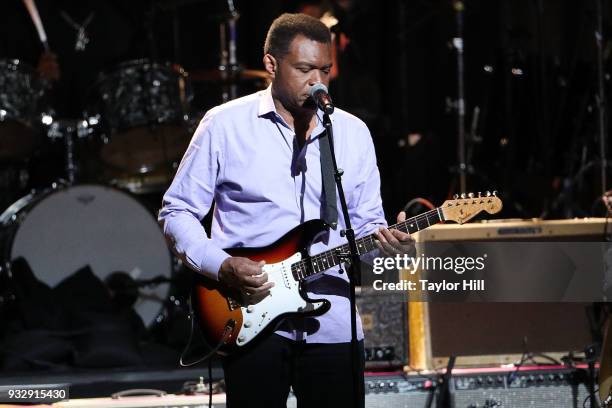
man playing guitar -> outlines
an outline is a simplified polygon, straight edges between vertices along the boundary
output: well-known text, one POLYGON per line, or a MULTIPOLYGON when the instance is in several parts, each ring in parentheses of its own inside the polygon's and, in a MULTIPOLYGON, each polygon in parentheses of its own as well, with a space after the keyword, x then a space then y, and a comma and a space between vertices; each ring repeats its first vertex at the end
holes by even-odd
MULTIPOLYGON (((272 23, 265 42, 263 62, 273 81, 266 90, 234 100, 210 110, 201 121, 183 158, 174 180, 164 197, 159 219, 165 234, 175 251, 189 267, 208 279, 235 290, 254 303, 273 293, 273 283, 265 271, 265 261, 256 261, 240 256, 231 256, 224 248, 261 247, 272 244, 289 230, 310 220, 319 219, 324 212, 320 152, 323 131, 322 113, 309 96, 310 88, 319 83, 328 85, 332 65, 330 32, 322 22, 302 14, 283 14, 272 23), (210 239, 200 223, 215 201, 210 239)), ((225 357, 224 364, 228 407, 284 407, 291 386, 302 407, 333 407, 354 405, 351 373, 349 287, 347 275, 336 265, 305 284, 308 294, 328 301, 331 307, 321 316, 284 319, 276 330, 244 350, 225 357)), ((344 170, 343 183, 352 224, 357 237, 375 233, 376 245, 388 256, 409 251, 413 244, 409 234, 396 229, 388 231, 381 203, 379 174, 371 135, 365 124, 355 116, 336 108, 331 117, 334 128, 334 141, 338 166, 344 170)), ((337 228, 329 230, 322 239, 310 247, 310 254, 317 254, 347 242, 340 233, 345 226, 340 216, 337 228)), ((358 338, 363 340, 363 333, 358 323, 358 338)))

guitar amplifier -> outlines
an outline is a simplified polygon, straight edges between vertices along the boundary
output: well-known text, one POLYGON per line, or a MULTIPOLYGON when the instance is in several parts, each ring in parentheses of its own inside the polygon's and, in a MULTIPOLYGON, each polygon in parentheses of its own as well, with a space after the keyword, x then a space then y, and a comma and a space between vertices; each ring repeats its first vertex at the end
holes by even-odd
MULTIPOLYGON (((525 367, 520 371, 497 369, 488 369, 454 370, 450 382, 451 406, 455 408, 550 408, 571 408, 596 405, 588 404, 589 393, 585 385, 586 375, 585 369, 547 368, 525 367)), ((395 373, 379 375, 365 375, 365 408, 396 408, 435 407, 442 403, 439 397, 438 383, 436 378, 425 375, 395 373)), ((287 408, 295 408, 298 402, 292 396, 287 403, 287 408)))
MULTIPOLYGON (((519 360, 523 351, 544 353, 557 359, 571 351, 582 350, 593 341, 587 317, 587 308, 591 303, 487 303, 483 302, 477 303, 410 302, 408 314, 409 322, 409 346, 411 368, 424 369, 445 366, 449 356, 457 356, 456 367, 510 364, 519 360)), ((427 254, 428 243, 441 242, 460 244, 467 241, 519 241, 523 242, 538 241, 603 241, 607 224, 604 218, 561 220, 500 221, 476 223, 462 225, 440 224, 414 234, 418 252, 427 254)), ((513 270, 501 270, 500 274, 512 274, 513 270)))
POLYGON ((472 370, 472 373, 458 373, 451 378, 451 392, 455 408, 523 407, 538 408, 547 408, 553 406, 557 408, 570 408, 597 405, 588 403, 590 399, 589 393, 585 383, 587 377, 586 369, 546 368, 534 367, 526 370, 516 371, 512 370, 502 371, 472 370))
POLYGON ((366 369, 387 369, 400 368, 408 364, 407 304, 405 296, 401 294, 376 291, 366 285, 356 290, 356 303, 361 318, 364 335, 364 345, 366 357, 366 369))

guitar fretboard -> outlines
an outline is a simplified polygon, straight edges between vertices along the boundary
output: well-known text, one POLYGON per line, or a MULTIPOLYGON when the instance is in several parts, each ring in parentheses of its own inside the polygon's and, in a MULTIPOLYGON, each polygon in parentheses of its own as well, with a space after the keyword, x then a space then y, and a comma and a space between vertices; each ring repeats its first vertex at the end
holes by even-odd
MULTIPOLYGON (((300 281, 338 265, 345 261, 350 254, 350 249, 348 243, 307 258, 292 265, 292 272, 295 279, 300 281)), ((400 223, 390 226, 389 229, 395 229, 412 234, 444 220, 440 207, 408 219, 400 223)), ((373 234, 357 239, 356 242, 357 248, 360 256, 376 249, 376 236, 373 234)))

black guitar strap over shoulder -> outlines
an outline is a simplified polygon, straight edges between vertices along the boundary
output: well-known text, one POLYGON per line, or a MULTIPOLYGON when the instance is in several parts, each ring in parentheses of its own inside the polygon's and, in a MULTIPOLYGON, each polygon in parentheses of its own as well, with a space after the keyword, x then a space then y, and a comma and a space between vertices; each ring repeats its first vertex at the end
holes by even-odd
POLYGON ((327 133, 324 131, 319 137, 320 158, 322 179, 324 202, 323 201, 324 209, 323 220, 335 230, 337 227, 337 223, 338 219, 336 187, 334 177, 334 173, 330 147, 327 137, 327 133))

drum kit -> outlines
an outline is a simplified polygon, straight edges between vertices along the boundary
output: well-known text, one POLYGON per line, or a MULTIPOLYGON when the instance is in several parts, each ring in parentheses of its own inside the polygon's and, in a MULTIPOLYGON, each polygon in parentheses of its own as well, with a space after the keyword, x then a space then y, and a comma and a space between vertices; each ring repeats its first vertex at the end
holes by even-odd
MULTIPOLYGON (((83 117, 76 120, 56 118, 53 109, 46 104, 45 87, 38 79, 33 68, 17 60, 0 60, 0 162, 5 163, 0 186, 9 197, 23 191, 28 182, 27 161, 39 150, 50 144, 63 143, 65 170, 63 177, 45 188, 38 188, 16 200, 0 216, 1 271, 10 275, 11 262, 20 257, 24 258, 38 279, 51 287, 82 267, 89 266, 102 281, 118 271, 128 274, 135 283, 161 277, 170 277, 175 263, 153 214, 137 198, 139 194, 158 193, 158 200, 170 181, 181 157, 189 142, 195 121, 190 110, 193 95, 187 73, 177 65, 153 63, 145 60, 129 61, 108 72, 101 73, 91 91, 91 102, 84 111, 83 117), (93 183, 80 179, 80 163, 94 160, 103 171, 93 183), (89 147, 83 151, 95 152, 95 157, 79 157, 77 146, 84 143, 89 147)), ((139 287, 138 298, 133 306, 147 326, 154 322, 171 289, 166 279, 152 285, 139 287)))
MULTIPOLYGON (((90 92, 90 103, 84 108, 82 117, 75 120, 55 117, 53 108, 47 104, 46 87, 38 78, 34 69, 20 60, 0 60, 0 189, 5 197, 16 197, 3 205, 4 211, 0 216, 0 274, 10 277, 12 261, 23 257, 38 279, 51 287, 82 267, 89 266, 100 279, 108 284, 110 278, 120 272, 138 285, 138 297, 133 306, 147 327, 155 324, 170 298, 172 277, 180 267, 180 262, 171 255, 151 208, 145 205, 146 197, 154 195, 157 207, 161 202, 161 196, 169 184, 202 114, 192 111, 193 90, 189 74, 180 65, 142 60, 127 61, 106 72, 100 73, 90 92), (27 164, 35 154, 49 144, 60 145, 65 166, 63 177, 43 188, 38 187, 25 194, 29 176, 27 164), (99 170, 92 179, 82 167, 92 167, 99 170), (17 199, 15 192, 24 193, 17 199)), ((211 81, 206 71, 201 71, 202 80, 211 81)), ((6 298, 0 295, 0 312, 6 298)), ((172 298, 173 308, 178 300, 172 298)))

